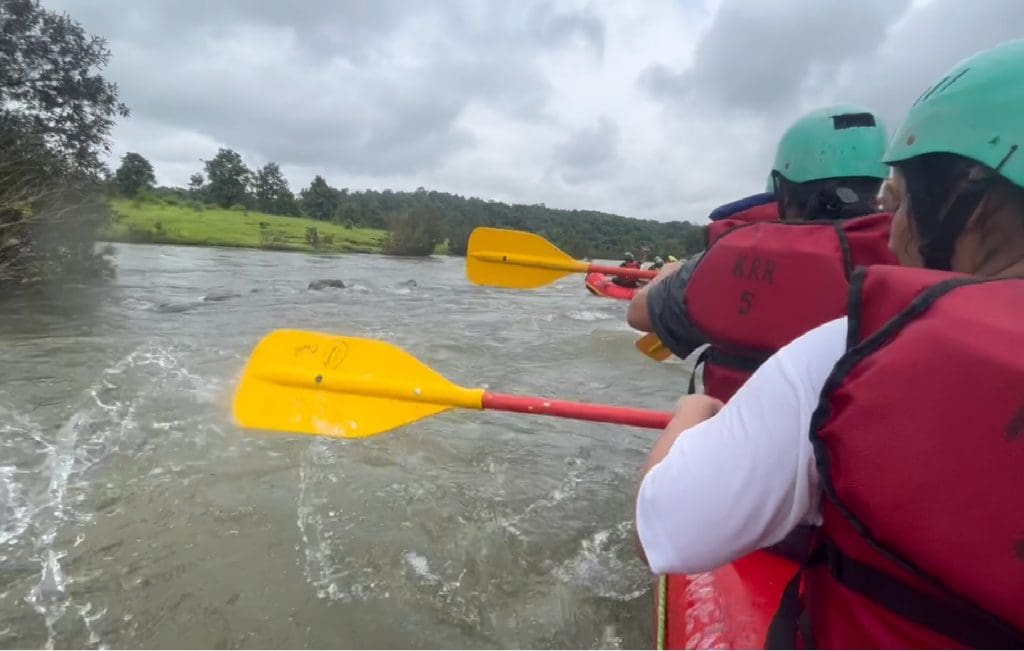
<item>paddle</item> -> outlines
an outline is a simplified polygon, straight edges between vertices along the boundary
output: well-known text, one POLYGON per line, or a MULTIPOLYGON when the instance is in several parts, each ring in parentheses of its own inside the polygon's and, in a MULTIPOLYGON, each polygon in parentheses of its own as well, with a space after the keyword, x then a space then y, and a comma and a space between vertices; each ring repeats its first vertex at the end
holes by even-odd
POLYGON ((478 226, 470 235, 467 246, 466 267, 468 280, 476 284, 496 287, 530 289, 544 286, 572 273, 602 273, 630 279, 649 279, 658 276, 658 270, 629 269, 620 267, 590 264, 573 258, 539 235, 527 232, 478 226))
POLYGON ((373 436, 453 408, 480 409, 525 413, 658 429, 666 427, 672 414, 657 411, 500 394, 457 386, 401 349, 381 341, 294 330, 277 330, 264 337, 252 351, 235 396, 233 407, 235 421, 240 427, 352 438, 373 436))
POLYGON ((650 358, 656 361, 661 362, 671 357, 673 353, 663 343, 654 332, 647 334, 636 340, 635 347, 641 352, 650 358))

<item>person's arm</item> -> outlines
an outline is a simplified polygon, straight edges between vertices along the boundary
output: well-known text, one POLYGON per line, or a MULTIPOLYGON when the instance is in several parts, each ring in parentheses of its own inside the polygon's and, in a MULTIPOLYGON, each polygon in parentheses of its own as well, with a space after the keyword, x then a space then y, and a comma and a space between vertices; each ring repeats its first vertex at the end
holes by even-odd
POLYGON ((720 400, 703 394, 684 396, 678 401, 671 420, 664 430, 648 455, 642 468, 641 477, 645 476, 647 472, 661 461, 671 448, 673 444, 680 434, 694 426, 711 418, 721 410, 724 405, 720 400))
MULTIPOLYGON (((636 506, 637 533, 650 568, 657 573, 691 573, 711 570, 750 552, 778 542, 798 523, 816 523, 818 515, 818 480, 809 435, 810 420, 827 377, 845 349, 846 319, 841 319, 821 326, 792 342, 769 359, 718 413, 680 432, 688 421, 678 417, 665 432, 642 473, 636 506)), ((677 417, 692 409, 697 412, 690 420, 699 419, 703 407, 681 400, 677 417)))
POLYGON ((677 263, 670 269, 668 265, 654 280, 634 296, 627 312, 627 322, 636 329, 647 332, 654 332, 666 347, 681 359, 685 358, 698 348, 708 342, 690 323, 686 315, 684 300, 686 289, 701 257, 697 255, 681 263, 677 263))
POLYGON ((652 289, 660 283, 666 282, 669 277, 678 272, 679 268, 685 263, 677 262, 664 265, 660 274, 653 279, 634 295, 630 302, 627 312, 627 322, 633 328, 646 332, 652 332, 647 307, 648 295, 652 289))
MULTIPOLYGON (((683 397, 677 402, 673 417, 649 453, 642 468, 641 479, 647 475, 648 471, 656 465, 665 457, 680 434, 694 426, 709 419, 717 413, 723 406, 722 402, 709 396, 698 394, 683 397)), ((647 562, 638 531, 636 540, 638 552, 643 560, 647 562)))

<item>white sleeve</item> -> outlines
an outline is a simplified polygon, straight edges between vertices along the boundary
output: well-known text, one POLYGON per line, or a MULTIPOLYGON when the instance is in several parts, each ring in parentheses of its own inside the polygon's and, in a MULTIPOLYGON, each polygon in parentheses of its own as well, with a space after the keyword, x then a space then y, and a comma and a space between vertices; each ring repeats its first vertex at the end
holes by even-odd
POLYGON ((781 541, 798 523, 820 524, 818 477, 809 436, 810 421, 826 379, 845 350, 847 325, 845 317, 820 326, 796 339, 767 360, 717 415, 681 434, 661 462, 652 468, 642 482, 635 507, 638 535, 651 568, 656 573, 693 573, 711 570, 755 550, 781 541))

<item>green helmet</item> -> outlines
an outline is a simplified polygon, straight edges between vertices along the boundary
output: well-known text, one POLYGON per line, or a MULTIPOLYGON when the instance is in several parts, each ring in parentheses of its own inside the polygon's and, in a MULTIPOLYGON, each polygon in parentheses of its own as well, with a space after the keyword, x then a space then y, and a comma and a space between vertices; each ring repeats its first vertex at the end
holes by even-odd
POLYGON ((632 261, 634 258, 633 254, 630 252, 625 252, 624 255, 624 260, 628 261, 632 261))
POLYGON ((1015 185, 1024 187, 1024 152, 1015 151, 1024 139, 1024 39, 1007 42, 977 54, 959 63, 917 100, 896 132, 883 160, 891 164, 929 153, 950 153, 973 159, 993 169, 1015 185))
POLYGON ((668 262, 677 262, 677 260, 675 256, 671 255, 669 255, 667 259, 668 259, 668 262))
POLYGON ((797 120, 784 134, 779 142, 772 174, 778 174, 792 182, 799 183, 842 177, 867 177, 883 179, 888 175, 882 160, 886 145, 886 135, 884 126, 873 113, 864 108, 852 105, 838 105, 816 110, 797 120))

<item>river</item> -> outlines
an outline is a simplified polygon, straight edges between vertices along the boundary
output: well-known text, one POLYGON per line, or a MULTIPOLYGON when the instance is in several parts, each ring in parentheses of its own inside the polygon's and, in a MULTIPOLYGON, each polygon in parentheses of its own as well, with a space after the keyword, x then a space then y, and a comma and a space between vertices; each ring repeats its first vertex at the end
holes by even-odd
POLYGON ((334 257, 231 249, 117 245, 118 278, 107 286, 67 288, 12 298, 0 310, 0 644, 4 647, 364 648, 651 647, 653 624, 650 576, 635 555, 631 522, 636 472, 656 433, 650 431, 509 414, 449 412, 375 438, 343 440, 241 431, 230 421, 230 397, 248 353, 261 336, 276 328, 302 328, 384 339, 396 343, 456 383, 508 392, 668 409, 686 386, 687 374, 679 364, 655 364, 634 350, 622 303, 587 295, 579 276, 528 293, 477 287, 465 280, 463 259, 411 260, 362 255, 334 257), (307 291, 309 280, 343 278, 348 288, 307 291))

